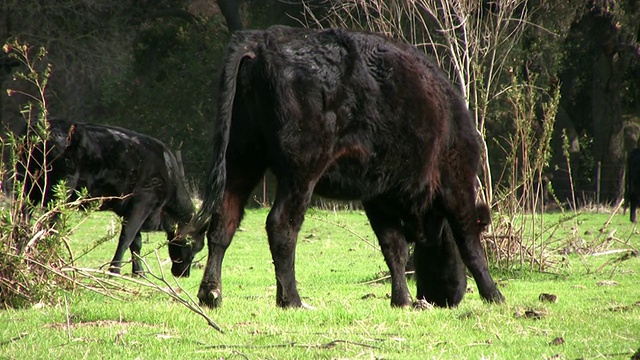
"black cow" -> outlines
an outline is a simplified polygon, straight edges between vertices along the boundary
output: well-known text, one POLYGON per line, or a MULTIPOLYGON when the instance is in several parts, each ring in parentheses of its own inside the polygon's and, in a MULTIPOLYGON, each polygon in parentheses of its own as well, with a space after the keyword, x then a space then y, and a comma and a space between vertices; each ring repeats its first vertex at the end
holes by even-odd
POLYGON ((627 163, 625 185, 625 208, 630 207, 630 219, 632 223, 636 223, 636 210, 640 203, 640 148, 635 148, 628 154, 627 163))
MULTIPOLYGON (((335 29, 325 30, 297 29, 277 26, 266 30, 236 32, 231 40, 220 80, 218 111, 213 142, 213 158, 203 205, 193 225, 195 232, 208 232, 208 260, 197 298, 207 306, 219 306, 222 300, 221 267, 225 252, 243 216, 245 202, 267 168, 277 177, 277 194, 266 223, 269 244, 275 268, 277 287, 276 304, 281 307, 302 307, 296 283, 294 262, 297 236, 312 194, 344 200, 361 200, 390 271, 392 284, 391 306, 409 306, 412 302, 404 274, 408 242, 415 241, 418 285, 417 299, 431 300, 425 291, 428 274, 421 275, 423 258, 440 236, 436 230, 448 223, 464 263, 470 270, 478 286, 481 297, 492 302, 505 301, 489 273, 480 238, 481 225, 476 207, 476 177, 480 156, 479 139, 463 100, 440 70, 413 46, 380 35, 335 29)), ((174 265, 174 274, 188 267, 187 260, 174 265)))
MULTIPOLYGON (((112 197, 101 204, 100 210, 112 211, 123 218, 122 227, 116 251, 108 271, 119 274, 125 252, 129 248, 132 254, 133 274, 140 273, 144 271, 136 255, 140 254, 142 244, 140 232, 165 230, 169 241, 169 251, 172 258, 190 258, 182 253, 185 248, 172 242, 178 230, 190 222, 195 212, 193 203, 180 175, 176 159, 167 146, 157 139, 118 127, 107 126, 53 119, 48 121, 49 133, 47 140, 41 144, 46 149, 48 166, 47 177, 36 178, 37 186, 26 186, 31 189, 29 196, 33 203, 49 203, 53 196, 51 186, 65 180, 69 189, 78 190, 86 188, 91 197, 112 197)), ((35 174, 39 165, 32 161, 31 173, 35 174)), ((23 175, 24 169, 16 172, 23 175)), ((188 271, 180 275, 189 275, 188 271)), ((42 147, 37 152, 42 153, 42 147)))

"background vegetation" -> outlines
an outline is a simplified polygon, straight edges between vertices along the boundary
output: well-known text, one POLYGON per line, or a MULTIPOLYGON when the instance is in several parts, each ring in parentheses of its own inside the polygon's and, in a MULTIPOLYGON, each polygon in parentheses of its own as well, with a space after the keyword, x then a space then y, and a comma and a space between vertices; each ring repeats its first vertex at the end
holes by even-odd
MULTIPOLYGON (((516 193, 516 188, 535 179, 535 184, 552 185, 553 195, 543 199, 550 204, 614 203, 621 198, 625 153, 636 146, 640 131, 640 51, 637 43, 640 33, 640 5, 634 0, 579 0, 562 2, 511 0, 496 1, 458 1, 438 0, 400 1, 325 0, 295 1, 265 0, 181 0, 104 2, 96 0, 65 0, 52 3, 36 0, 4 1, 0 6, 0 41, 17 38, 34 46, 45 46, 53 72, 48 90, 51 115, 77 120, 121 125, 159 138, 182 152, 188 177, 198 185, 209 157, 209 141, 217 71, 231 30, 243 28, 264 28, 275 23, 311 27, 336 25, 383 31, 412 42, 434 56, 464 93, 475 116, 479 131, 485 136, 488 153, 482 176, 486 199, 497 205, 504 199, 527 201, 527 192, 516 193), (523 149, 521 142, 530 139, 548 145, 537 166, 528 166, 538 146, 529 142, 523 149), (555 108, 545 112, 544 104, 557 97, 555 108), (524 126, 530 130, 526 137, 515 136, 524 126)), ((20 130, 19 106, 25 99, 2 96, 2 122, 5 129, 20 130)), ((0 59, 0 83, 3 88, 14 87, 10 74, 18 68, 5 56, 0 59)))

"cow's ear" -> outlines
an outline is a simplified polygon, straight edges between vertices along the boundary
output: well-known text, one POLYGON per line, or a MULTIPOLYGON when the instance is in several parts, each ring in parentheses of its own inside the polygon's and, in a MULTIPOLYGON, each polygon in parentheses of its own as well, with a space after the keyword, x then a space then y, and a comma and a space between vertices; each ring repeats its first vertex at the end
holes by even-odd
POLYGON ((82 131, 80 127, 75 123, 71 123, 68 130, 67 135, 66 144, 67 142, 67 149, 73 149, 78 148, 81 142, 82 138, 82 131))
POLYGON ((477 221, 479 225, 483 228, 488 225, 491 224, 491 214, 490 209, 487 204, 483 203, 479 203, 476 205, 477 217, 477 221))

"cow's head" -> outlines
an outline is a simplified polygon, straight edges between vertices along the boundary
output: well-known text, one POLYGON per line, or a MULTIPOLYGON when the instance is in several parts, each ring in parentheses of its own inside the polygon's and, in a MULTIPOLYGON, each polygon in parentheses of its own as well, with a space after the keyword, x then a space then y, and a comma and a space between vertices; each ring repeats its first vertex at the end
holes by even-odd
POLYGON ((170 239, 168 246, 169 250, 169 254, 173 264, 171 270, 172 274, 177 277, 189 277, 191 265, 196 253, 198 253, 204 246, 204 232, 191 232, 187 231, 181 232, 179 231, 173 239, 170 239))

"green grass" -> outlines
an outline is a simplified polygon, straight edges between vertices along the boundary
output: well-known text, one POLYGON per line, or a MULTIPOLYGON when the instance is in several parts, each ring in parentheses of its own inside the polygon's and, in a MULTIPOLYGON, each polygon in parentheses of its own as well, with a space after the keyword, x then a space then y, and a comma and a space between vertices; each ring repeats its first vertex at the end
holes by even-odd
MULTIPOLYGON (((596 256, 580 250, 567 255, 554 253, 555 263, 543 273, 525 270, 491 271, 508 301, 503 305, 489 305, 480 300, 473 280, 468 281, 472 290, 458 308, 429 310, 395 309, 389 306, 390 283, 382 281, 371 282, 387 271, 365 216, 359 212, 334 212, 310 210, 298 242, 296 269, 301 297, 317 310, 283 310, 275 307, 275 280, 264 227, 267 210, 249 210, 225 258, 223 269, 224 305, 219 309, 204 310, 224 330, 223 334, 208 326, 204 319, 162 293, 129 284, 134 294, 117 294, 125 300, 116 300, 81 289, 61 295, 59 304, 39 306, 30 309, 0 311, 0 359, 95 359, 99 358, 180 359, 327 359, 547 359, 557 355, 567 359, 628 359, 640 346, 640 257, 618 262, 621 253, 596 256), (558 295, 557 303, 542 302, 537 298, 542 292, 558 295), (539 320, 525 316, 527 309, 543 313, 539 320), (565 344, 553 345, 552 341, 560 336, 565 344)), ((560 248, 573 241, 593 244, 600 251, 640 247, 639 235, 626 216, 616 215, 603 234, 599 231, 610 215, 587 213, 571 221, 559 222, 560 215, 545 215, 545 224, 559 224, 553 234, 540 237, 560 248)), ((111 214, 97 213, 80 227, 70 244, 76 255, 105 234, 113 218, 111 214)), ((77 261, 76 266, 97 268, 110 260, 115 250, 115 239, 101 245, 77 261)), ((165 240, 162 233, 145 234, 143 252, 156 274, 159 265, 152 251, 165 240)), ((203 271, 201 267, 192 271, 191 278, 177 280, 181 287, 195 298, 203 271)), ((167 250, 163 248, 157 251, 166 274, 170 274, 167 250)), ((197 258, 203 264, 206 260, 204 250, 197 258)), ((124 272, 131 273, 130 265, 125 265, 124 272)))

